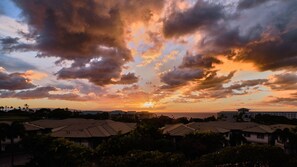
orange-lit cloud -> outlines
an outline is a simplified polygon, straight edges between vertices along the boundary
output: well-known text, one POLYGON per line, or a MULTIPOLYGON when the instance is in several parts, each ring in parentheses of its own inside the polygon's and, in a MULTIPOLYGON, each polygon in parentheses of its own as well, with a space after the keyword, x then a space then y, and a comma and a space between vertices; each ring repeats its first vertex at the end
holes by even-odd
POLYGON ((13 0, 15 11, 21 11, 20 17, 4 13, 0 17, 0 21, 4 23, 0 25, 0 92, 1 102, 20 104, 26 100, 36 107, 48 105, 54 106, 56 101, 61 107, 62 102, 83 109, 114 109, 135 110, 168 111, 178 110, 197 111, 201 110, 210 111, 218 110, 222 107, 248 105, 265 108, 265 103, 279 103, 278 108, 284 108, 296 105, 297 61, 297 13, 295 8, 297 1, 254 1, 244 0, 236 1, 180 0, 176 1, 160 0, 116 0, 106 1, 90 0, 86 1, 56 0, 31 1, 21 0, 13 0), (49 60, 47 65, 44 60, 49 60), (21 24, 16 20, 22 20, 21 24))
POLYGON ((25 77, 31 80, 41 80, 47 77, 48 75, 48 74, 41 72, 30 70, 26 71, 23 75, 25 77))

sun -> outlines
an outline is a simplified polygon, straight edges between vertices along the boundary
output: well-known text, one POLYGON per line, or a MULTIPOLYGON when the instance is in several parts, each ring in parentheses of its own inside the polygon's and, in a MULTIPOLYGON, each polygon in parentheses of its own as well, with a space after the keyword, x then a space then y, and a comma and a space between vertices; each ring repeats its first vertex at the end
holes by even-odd
POLYGON ((152 102, 145 102, 143 105, 144 108, 153 108, 155 104, 152 102))

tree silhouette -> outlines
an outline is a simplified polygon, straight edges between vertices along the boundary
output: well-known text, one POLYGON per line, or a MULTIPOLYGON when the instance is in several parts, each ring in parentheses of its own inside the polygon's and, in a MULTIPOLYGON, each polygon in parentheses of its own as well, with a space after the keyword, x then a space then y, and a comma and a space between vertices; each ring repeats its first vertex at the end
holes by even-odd
POLYGON ((9 139, 10 139, 11 145, 11 165, 14 166, 14 157, 15 145, 14 140, 15 138, 23 136, 25 132, 25 129, 23 125, 18 122, 12 122, 9 126, 5 127, 7 128, 6 130, 6 134, 9 139))
POLYGON ((7 136, 7 132, 9 125, 5 123, 0 123, 0 153, 2 151, 1 147, 2 149, 2 140, 5 140, 7 136))

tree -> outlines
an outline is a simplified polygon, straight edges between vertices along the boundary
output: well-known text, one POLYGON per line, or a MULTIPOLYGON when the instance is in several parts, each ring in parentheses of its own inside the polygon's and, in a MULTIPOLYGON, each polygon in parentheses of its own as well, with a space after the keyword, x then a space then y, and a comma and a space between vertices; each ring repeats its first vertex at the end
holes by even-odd
POLYGON ((9 126, 5 127, 7 128, 6 130, 6 134, 9 139, 10 139, 11 145, 11 165, 14 166, 13 163, 14 165, 14 157, 15 145, 14 140, 15 138, 23 136, 25 132, 25 128, 24 128, 23 124, 21 124, 18 122, 12 122, 9 126))
POLYGON ((247 141, 245 137, 243 136, 241 131, 236 130, 232 130, 230 134, 230 137, 229 144, 232 146, 242 145, 243 143, 247 143, 247 141))
POLYGON ((61 119, 69 118, 72 114, 72 112, 65 109, 62 109, 58 108, 53 110, 48 114, 49 119, 50 118, 54 118, 61 119))
POLYGON ((143 151, 137 150, 139 151, 133 151, 121 156, 111 156, 101 157, 99 160, 98 164, 100 164, 100 167, 152 167, 182 167, 185 161, 183 154, 169 153, 168 152, 164 153, 157 151, 143 151))
POLYGON ((0 123, 0 153, 2 150, 1 151, 2 145, 2 140, 5 140, 7 136, 7 132, 9 125, 5 123, 0 123))
POLYGON ((86 147, 61 138, 59 139, 44 135, 35 135, 33 136, 27 136, 22 142, 25 149, 32 158, 28 165, 26 166, 35 167, 87 167, 91 166, 91 162, 93 161, 93 151, 86 147))
POLYGON ((274 134, 275 136, 280 138, 281 141, 284 145, 284 147, 287 152, 288 153, 292 155, 296 155, 297 153, 297 128, 291 129, 291 130, 286 128, 282 130, 279 130, 281 129, 276 130, 274 134))
POLYGON ((213 167, 218 166, 231 167, 235 166, 246 167, 260 167, 264 166, 271 167, 287 167, 287 163, 289 158, 283 151, 281 148, 265 145, 244 145, 240 146, 234 147, 229 147, 221 150, 217 152, 205 155, 189 164, 189 167, 199 166, 204 167, 213 167))
POLYGON ((224 147, 226 142, 225 138, 220 134, 216 133, 193 133, 195 134, 191 134, 187 135, 177 143, 177 150, 183 152, 186 156, 187 158, 192 159, 202 156, 202 155, 216 151, 224 147))
POLYGON ((25 111, 28 111, 29 109, 29 105, 28 104, 24 104, 25 111))

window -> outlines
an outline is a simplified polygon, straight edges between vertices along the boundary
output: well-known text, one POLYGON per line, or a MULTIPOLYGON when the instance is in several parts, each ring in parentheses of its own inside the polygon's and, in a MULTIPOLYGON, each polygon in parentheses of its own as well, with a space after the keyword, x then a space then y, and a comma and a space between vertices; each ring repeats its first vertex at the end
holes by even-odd
POLYGON ((264 139, 264 134, 257 134, 257 138, 260 139, 264 139))
POLYGON ((246 137, 250 137, 250 133, 244 133, 245 138, 246 137))

